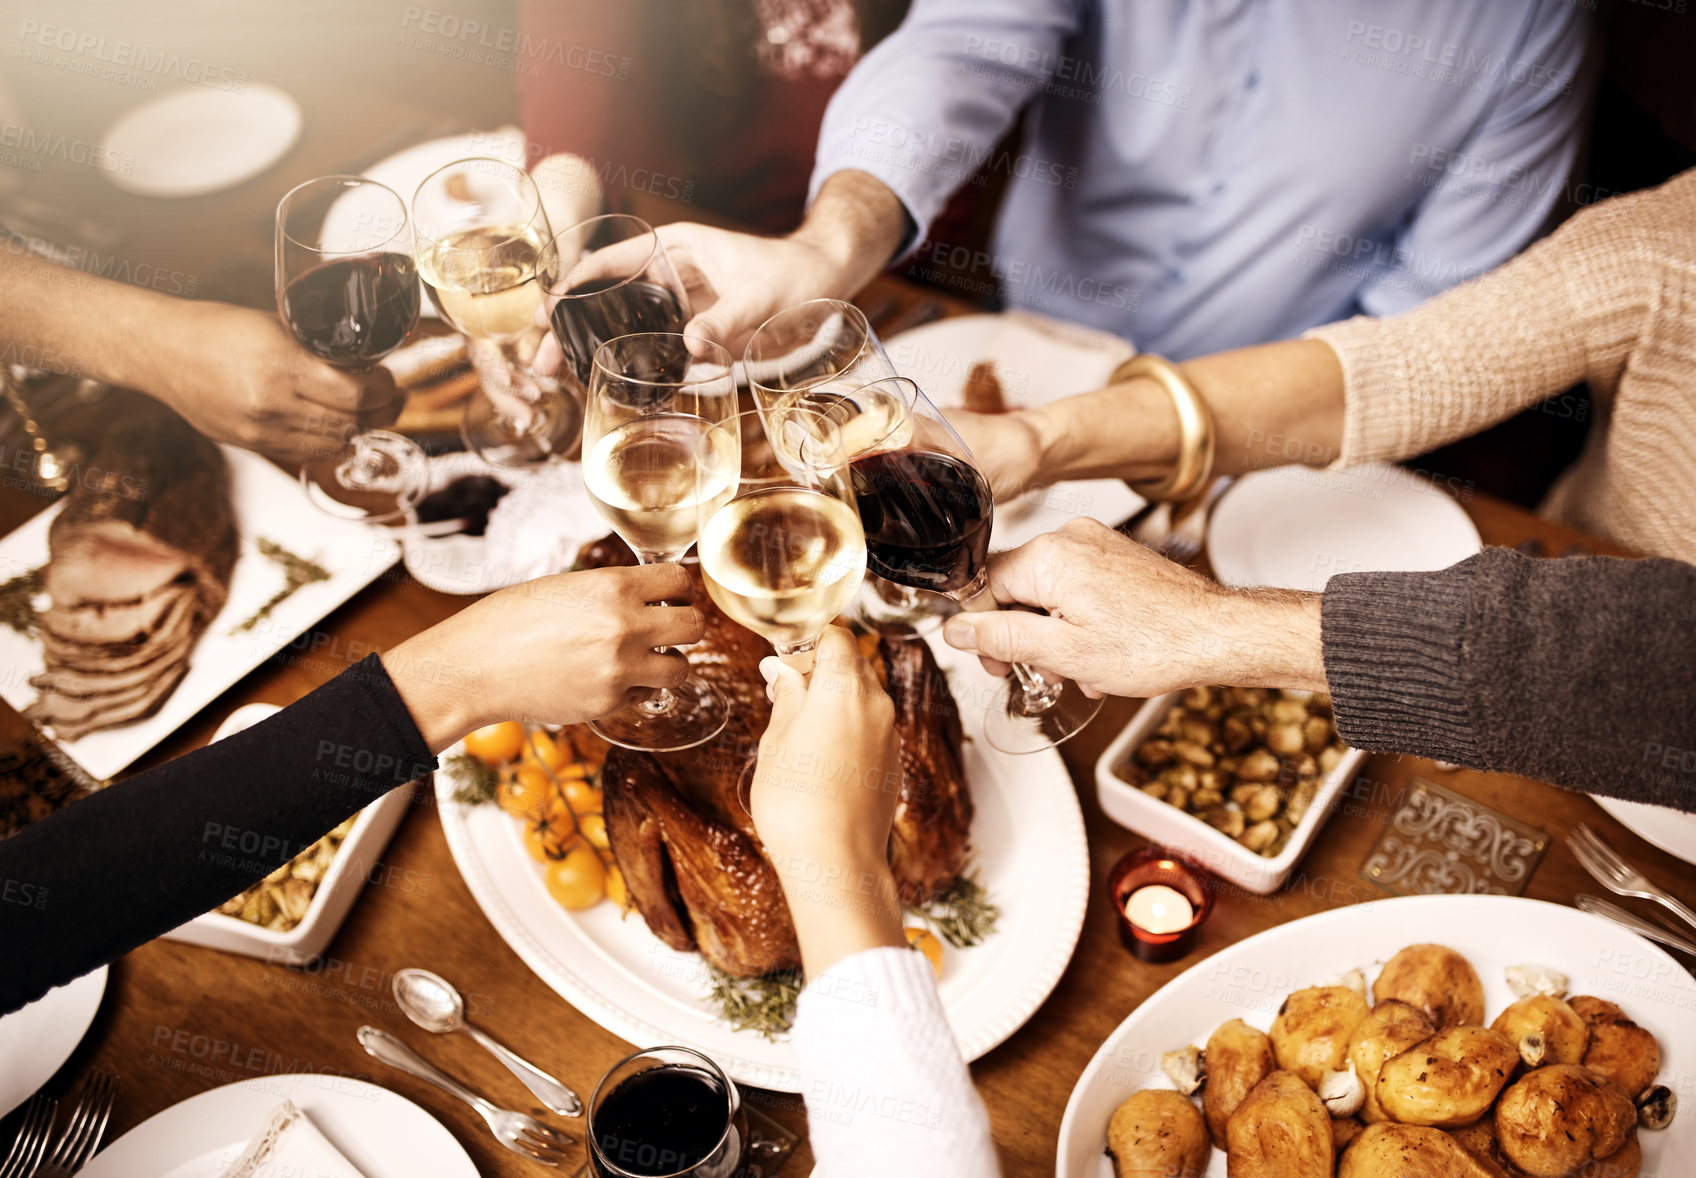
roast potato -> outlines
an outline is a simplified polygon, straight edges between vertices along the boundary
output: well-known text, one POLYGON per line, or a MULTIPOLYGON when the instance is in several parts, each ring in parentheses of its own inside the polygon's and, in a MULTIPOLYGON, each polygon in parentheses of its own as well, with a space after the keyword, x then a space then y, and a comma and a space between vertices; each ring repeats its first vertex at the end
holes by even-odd
POLYGON ((1532 1070, 1503 1092, 1494 1117, 1501 1150, 1516 1167, 1537 1178, 1566 1178, 1592 1159, 1609 1158, 1623 1147, 1634 1131, 1637 1113, 1631 1099, 1607 1078, 1582 1066, 1558 1064, 1532 1070))
POLYGON ((1581 1166, 1574 1178, 1637 1178, 1641 1169, 1642 1153, 1638 1138, 1634 1135, 1618 1150, 1604 1158, 1593 1160, 1581 1166))
POLYGON ((1269 1031, 1269 1036, 1279 1068, 1293 1073, 1311 1088, 1317 1088, 1325 1071, 1342 1069, 1351 1036, 1369 1011, 1365 999, 1353 989, 1342 985, 1326 985, 1293 991, 1280 1007, 1269 1031))
POLYGON ((1377 1003, 1357 1026, 1349 1042, 1346 1061, 1352 1063, 1366 1093, 1359 1116, 1368 1124, 1388 1119, 1376 1100, 1375 1086, 1380 1069, 1385 1061, 1431 1036, 1436 1029, 1431 1019, 1421 1010, 1402 1001, 1392 999, 1377 1003))
POLYGON ((1387 962, 1373 985, 1374 1002, 1396 999, 1417 1007, 1433 1019, 1439 1030, 1456 1025, 1481 1025, 1484 1020, 1484 1004, 1482 984, 1472 966, 1456 951, 1437 944, 1417 944, 1402 949, 1387 962))
POLYGON ((1494 1178, 1523 1178, 1523 1173, 1506 1156, 1501 1150, 1496 1133, 1494 1115, 1482 1117, 1471 1125, 1445 1130, 1449 1135, 1479 1163, 1483 1170, 1494 1178))
POLYGON ((1570 1006, 1589 1028, 1589 1042, 1582 1059, 1584 1066, 1610 1079, 1634 1100, 1650 1087, 1660 1069, 1661 1058, 1658 1043, 1651 1032, 1633 1023, 1615 1003, 1591 996, 1577 996, 1570 1000, 1570 1006))
POLYGON ((1517 1049, 1500 1032, 1480 1026, 1455 1026, 1441 1031, 1382 1063, 1374 1090, 1382 1111, 1391 1119, 1402 1123, 1441 1127, 1468 1125, 1486 1112, 1510 1077, 1519 1059, 1517 1049))
POLYGON ((1189 1099, 1170 1089, 1143 1089, 1120 1104, 1109 1121, 1106 1148, 1114 1160, 1117 1178, 1201 1178, 1207 1167, 1211 1146, 1202 1116, 1189 1099))
POLYGON ((1519 1049, 1527 1035, 1536 1034, 1542 1037, 1543 1053, 1540 1061, 1526 1060, 1529 1066, 1545 1066, 1558 1063, 1577 1064, 1582 1062, 1590 1039, 1590 1029, 1566 1001, 1548 995, 1534 994, 1515 1001, 1501 1012, 1491 1025, 1519 1049))
POLYGON ((1251 1090, 1277 1067, 1272 1046, 1266 1034, 1237 1018, 1221 1024, 1208 1039, 1204 1052, 1207 1076, 1202 1093, 1202 1107, 1213 1142, 1222 1150, 1227 1146, 1226 1128, 1231 1115, 1251 1090))
POLYGON ((1422 1126, 1382 1122, 1368 1126, 1342 1154, 1336 1178, 1499 1178, 1441 1130, 1422 1126))
POLYGON ((1277 1069, 1255 1086, 1229 1119, 1227 1129, 1227 1173, 1230 1178, 1332 1178, 1335 1162, 1331 1121, 1317 1095, 1292 1072, 1277 1069))
POLYGON ((1366 1127, 1357 1115, 1341 1118, 1333 1117, 1331 1123, 1332 1127, 1334 1152, 1341 1154, 1366 1127))

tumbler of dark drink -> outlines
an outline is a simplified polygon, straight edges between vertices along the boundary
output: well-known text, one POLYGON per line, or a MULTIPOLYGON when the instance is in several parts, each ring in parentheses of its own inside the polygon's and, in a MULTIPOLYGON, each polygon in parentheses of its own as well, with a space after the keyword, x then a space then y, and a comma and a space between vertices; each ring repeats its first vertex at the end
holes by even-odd
POLYGON ((687 1047, 665 1046, 637 1052, 620 1061, 600 1080, 588 1107, 591 1171, 600 1178, 732 1178, 742 1167, 748 1140, 747 1120, 735 1084, 709 1058, 687 1047))

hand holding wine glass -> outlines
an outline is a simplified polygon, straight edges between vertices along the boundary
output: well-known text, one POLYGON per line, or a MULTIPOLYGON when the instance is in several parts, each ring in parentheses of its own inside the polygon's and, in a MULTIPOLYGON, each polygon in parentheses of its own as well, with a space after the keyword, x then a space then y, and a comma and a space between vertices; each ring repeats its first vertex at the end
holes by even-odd
MULTIPOLYGON (((277 206, 275 275, 279 315, 299 345, 321 361, 349 372, 365 372, 405 341, 420 315, 417 271, 411 254, 405 203, 389 188, 357 176, 331 176, 309 181, 286 193, 277 206)), ((402 517, 422 494, 426 483, 423 450, 402 435, 373 429, 303 464, 299 475, 310 499, 320 509, 340 517, 385 522, 402 517)))
MULTIPOLYGON (((728 501, 736 489, 740 435, 712 428, 736 416, 736 393, 728 353, 716 345, 670 333, 646 333, 622 336, 597 348, 589 386, 583 441, 584 481, 595 508, 645 564, 680 561, 697 538, 701 496, 712 502, 728 501)), ((658 751, 694 747, 721 731, 729 714, 724 699, 709 685, 692 676, 677 688, 657 692, 596 722, 595 729, 615 744, 658 751)))

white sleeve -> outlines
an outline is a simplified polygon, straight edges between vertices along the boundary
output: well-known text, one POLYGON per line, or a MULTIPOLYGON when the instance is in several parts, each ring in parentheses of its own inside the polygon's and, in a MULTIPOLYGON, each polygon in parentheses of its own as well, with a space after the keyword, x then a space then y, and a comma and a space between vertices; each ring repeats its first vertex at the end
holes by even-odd
POLYGON ((792 1039, 799 1061, 817 1178, 886 1178, 893 1173, 922 1174, 930 1178, 989 1178, 1000 1173, 987 1115, 947 1023, 927 960, 920 953, 898 948, 878 948, 850 955, 811 981, 799 999, 792 1039))

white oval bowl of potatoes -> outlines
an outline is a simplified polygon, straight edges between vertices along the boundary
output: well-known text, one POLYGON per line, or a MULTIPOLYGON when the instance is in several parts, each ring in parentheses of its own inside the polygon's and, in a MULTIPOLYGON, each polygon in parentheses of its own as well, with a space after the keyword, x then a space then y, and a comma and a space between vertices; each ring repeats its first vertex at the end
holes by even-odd
POLYGON ((1104 1041, 1074 1087, 1060 1128, 1057 1178, 1668 1178, 1689 1173, 1696 1150, 1696 1114, 1676 1111, 1696 1086, 1696 982, 1668 953, 1611 922, 1558 904, 1501 896, 1419 896, 1376 901, 1322 913, 1265 931, 1200 962, 1152 995, 1104 1041))

